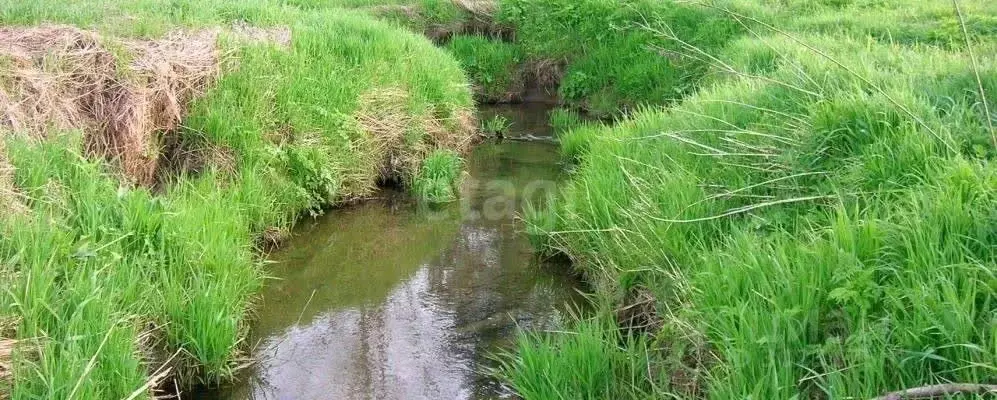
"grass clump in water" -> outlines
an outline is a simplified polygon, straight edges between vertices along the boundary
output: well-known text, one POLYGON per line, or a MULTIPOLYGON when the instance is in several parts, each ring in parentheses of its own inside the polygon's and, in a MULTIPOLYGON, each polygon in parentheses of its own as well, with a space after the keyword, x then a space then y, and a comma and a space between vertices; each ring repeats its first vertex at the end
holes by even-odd
POLYGON ((500 370, 512 372, 505 377, 517 390, 518 394, 528 399, 555 399, 559 398, 588 399, 649 398, 652 389, 647 384, 648 367, 642 353, 645 344, 639 339, 622 337, 612 324, 595 320, 578 321, 571 335, 548 335, 528 333, 520 333, 514 355, 508 354, 499 356, 500 370), (623 377, 641 379, 627 380, 623 377))
POLYGON ((501 115, 497 115, 485 120, 482 124, 482 130, 486 135, 502 137, 511 128, 512 124, 507 118, 501 115))
POLYGON ((579 112, 575 110, 567 108, 556 108, 550 112, 549 119, 549 123, 557 134, 561 134, 583 124, 584 120, 579 112))
POLYGON ((431 203, 443 203, 457 200, 457 189, 461 174, 462 159, 453 151, 436 151, 428 156, 424 161, 419 173, 415 177, 413 183, 413 190, 418 198, 431 203))

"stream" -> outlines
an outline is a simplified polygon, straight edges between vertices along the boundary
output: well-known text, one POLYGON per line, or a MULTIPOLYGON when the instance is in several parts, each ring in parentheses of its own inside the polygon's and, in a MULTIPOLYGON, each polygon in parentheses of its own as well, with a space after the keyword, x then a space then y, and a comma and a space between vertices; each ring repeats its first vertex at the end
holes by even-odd
POLYGON ((235 400, 257 399, 488 399, 514 396, 485 371, 495 363, 488 355, 510 347, 518 329, 553 329, 559 326, 568 308, 583 304, 576 279, 566 275, 567 267, 540 265, 516 218, 526 199, 539 199, 565 177, 547 120, 548 106, 536 104, 489 106, 480 111, 482 120, 501 114, 512 123, 507 140, 487 139, 468 154, 460 201, 440 207, 421 206, 407 194, 385 188, 376 199, 333 210, 316 219, 301 223, 292 239, 270 258, 274 263, 268 270, 276 279, 268 282, 249 334, 257 363, 244 371, 237 383, 205 393, 194 393, 195 398, 235 400))

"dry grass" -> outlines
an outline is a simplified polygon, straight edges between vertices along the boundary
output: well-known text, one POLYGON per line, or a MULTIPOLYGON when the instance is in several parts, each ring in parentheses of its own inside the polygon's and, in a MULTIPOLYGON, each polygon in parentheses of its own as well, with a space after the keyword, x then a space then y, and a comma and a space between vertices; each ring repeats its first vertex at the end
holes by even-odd
POLYGON ((6 159, 4 142, 0 139, 0 209, 7 210, 10 214, 20 215, 28 212, 28 208, 24 203, 21 195, 14 184, 13 167, 6 159))
POLYGON ((273 43, 286 48, 290 46, 292 37, 290 28, 285 26, 266 28, 256 27, 248 24, 243 21, 235 21, 231 27, 231 31, 238 39, 250 42, 265 43, 273 43))
POLYGON ((161 136, 176 129, 186 111, 186 105, 217 77, 220 55, 216 45, 217 31, 204 31, 192 33, 174 32, 159 40, 112 42, 96 34, 66 26, 44 25, 37 27, 0 27, 0 58, 9 64, 0 69, 0 109, 5 110, 1 125, 15 132, 25 133, 40 139, 59 130, 82 129, 85 133, 85 145, 88 153, 116 161, 127 178, 134 183, 146 186, 154 182, 159 160, 161 136))
POLYGON ((7 386, 12 375, 12 367, 11 358, 14 347, 17 342, 13 339, 7 338, 14 336, 16 324, 16 320, 8 318, 0 317, 0 400, 9 398, 5 386, 7 386))
POLYGON ((16 341, 12 339, 0 339, 0 381, 6 381, 11 375, 11 357, 16 341))
MULTIPOLYGON (((359 108, 355 116, 357 122, 366 135, 366 145, 372 147, 373 151, 363 153, 371 155, 370 159, 364 161, 375 164, 374 170, 380 171, 376 179, 388 182, 405 182, 409 180, 428 154, 435 149, 449 149, 461 153, 469 149, 475 138, 474 133, 477 129, 476 117, 472 110, 456 110, 452 122, 433 115, 412 115, 407 109, 409 95, 405 90, 397 88, 387 88, 371 91, 361 96, 359 108), (425 139, 410 137, 413 135, 425 135, 425 139)), ((350 190, 349 192, 363 194, 374 188, 376 181, 363 181, 360 190, 350 190)))
POLYGON ((370 144, 376 150, 370 153, 374 159, 371 161, 378 165, 379 177, 384 180, 398 180, 403 178, 405 173, 414 169, 419 158, 411 157, 412 153, 421 153, 426 150, 418 147, 406 151, 405 140, 405 135, 412 125, 413 118, 405 108, 408 101, 408 93, 402 89, 394 88, 387 88, 374 90, 362 96, 356 118, 360 126, 367 134, 370 144))
POLYGON ((566 66, 563 60, 548 59, 542 58, 531 60, 525 64, 522 72, 527 87, 534 87, 548 94, 556 94, 559 86, 565 74, 565 70, 566 66))

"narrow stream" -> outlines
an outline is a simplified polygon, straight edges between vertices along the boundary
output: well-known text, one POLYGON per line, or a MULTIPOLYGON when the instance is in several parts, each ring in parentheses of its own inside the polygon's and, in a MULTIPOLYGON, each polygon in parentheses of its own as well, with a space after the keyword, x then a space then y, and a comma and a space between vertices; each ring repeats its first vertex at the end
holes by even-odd
MULTIPOLYGON (((233 399, 485 399, 510 397, 506 390, 482 371, 492 363, 487 355, 510 345, 518 326, 527 329, 557 328, 567 307, 581 303, 574 279, 538 265, 515 217, 526 198, 539 198, 564 177, 556 147, 548 141, 489 140, 477 146, 467 160, 468 175, 463 183, 461 201, 434 209, 414 203, 405 193, 385 190, 378 199, 332 211, 317 220, 302 224, 289 244, 271 257, 276 263, 270 270, 278 279, 268 283, 251 332, 258 364, 248 369, 238 384, 196 398, 233 399)), ((503 115, 512 122, 509 137, 550 138, 545 105, 526 105, 486 107, 481 116, 503 115)))

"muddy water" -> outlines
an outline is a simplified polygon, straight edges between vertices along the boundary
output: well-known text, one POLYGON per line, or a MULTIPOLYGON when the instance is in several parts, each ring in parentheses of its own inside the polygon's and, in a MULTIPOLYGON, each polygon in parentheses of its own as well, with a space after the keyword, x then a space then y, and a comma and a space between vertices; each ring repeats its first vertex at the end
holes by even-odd
MULTIPOLYGON (((540 196, 563 177, 554 145, 545 141, 485 141, 469 157, 461 202, 435 208, 417 205, 403 193, 384 191, 379 199, 333 211, 300 227, 287 247, 273 256, 272 274, 279 278, 268 285, 251 334, 259 364, 249 369, 239 384, 199 398, 243 399, 470 399, 509 397, 505 390, 483 372, 491 363, 487 355, 508 346, 518 327, 530 329, 556 328, 567 305, 579 302, 575 281, 537 263, 515 217, 525 198, 540 196)), ((520 106, 483 109, 483 118, 500 113, 514 122, 509 136, 550 137, 545 108, 520 106)))

